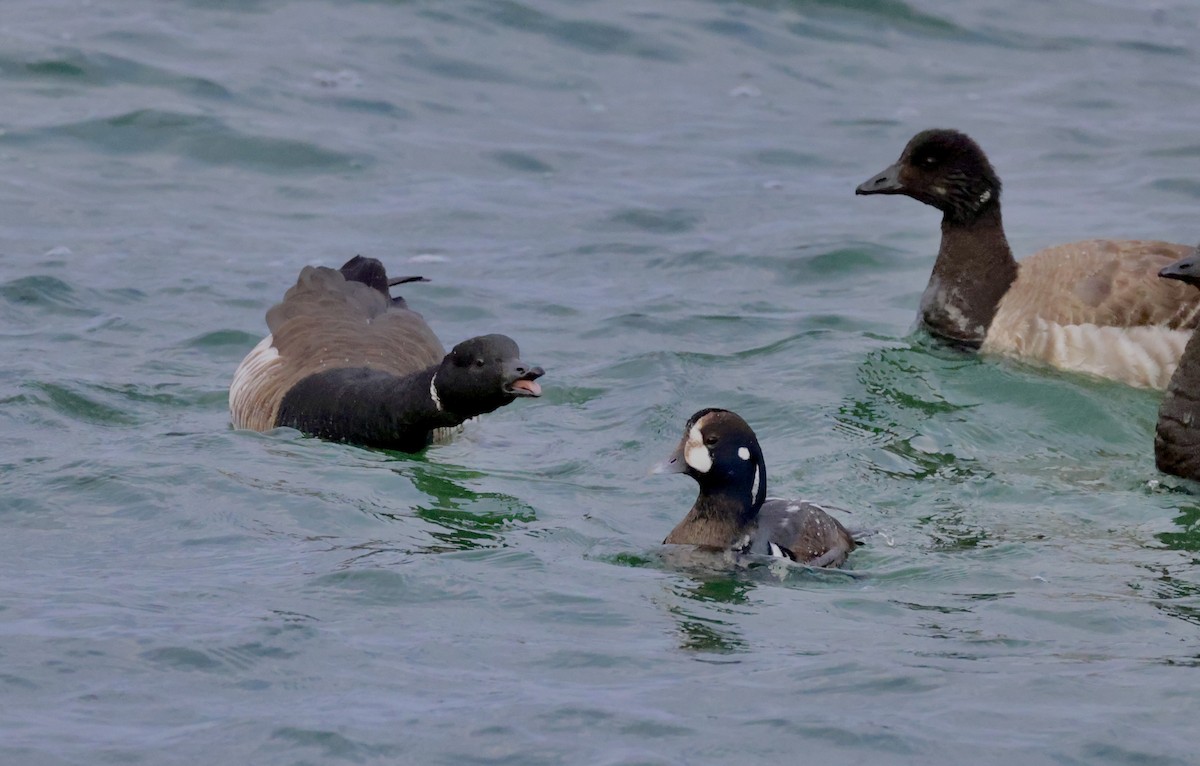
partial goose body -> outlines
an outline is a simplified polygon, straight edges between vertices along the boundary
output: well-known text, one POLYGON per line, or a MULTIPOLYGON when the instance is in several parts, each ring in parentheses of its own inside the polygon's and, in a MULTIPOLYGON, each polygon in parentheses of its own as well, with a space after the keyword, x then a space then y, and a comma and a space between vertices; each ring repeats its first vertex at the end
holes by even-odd
MULTIPOLYGON (((1194 335, 1187 345, 1160 405, 1155 437, 1155 451, 1156 465, 1161 471, 1193 480, 1200 480, 1200 338, 1194 335)), ((1194 290, 1200 286, 1200 255, 1194 254, 1162 269, 1160 276, 1188 286, 1194 290)))
POLYGON ((358 256, 338 270, 322 267, 305 267, 282 301, 266 313, 270 333, 247 355, 235 373, 230 392, 230 410, 234 427, 260 431, 287 425, 321 438, 407 451, 420 450, 436 434, 522 397, 541 395, 535 380, 543 371, 520 362, 517 344, 503 335, 482 336, 459 343, 448 355, 421 315, 408 309, 402 298, 392 298, 388 286, 421 278, 388 279, 380 262, 358 256))
POLYGON ((1018 263, 1013 257, 1004 233, 1000 208, 1001 183, 980 147, 965 134, 947 130, 929 130, 915 135, 895 164, 858 187, 857 194, 904 194, 943 210, 942 243, 920 309, 920 322, 932 334, 962 346, 1149 388, 1165 388, 1200 316, 1200 294, 1156 277, 1160 269, 1193 251, 1189 246, 1158 241, 1086 240, 1045 249, 1018 263))
POLYGON ((751 427, 735 413, 720 409, 704 409, 692 416, 686 424, 684 436, 673 454, 655 469, 660 473, 685 473, 696 480, 701 490, 688 515, 665 537, 664 544, 693 545, 708 549, 778 557, 817 567, 840 567, 858 543, 846 528, 817 504, 766 497, 766 468, 761 448, 751 427))
POLYGON ((1181 285, 1157 278, 1159 270, 1194 250, 1190 247, 1157 241, 1088 240, 1047 248, 1019 262, 1017 279, 1001 299, 980 350, 1115 380, 1138 387, 1164 390, 1197 323, 1200 302, 1181 285))

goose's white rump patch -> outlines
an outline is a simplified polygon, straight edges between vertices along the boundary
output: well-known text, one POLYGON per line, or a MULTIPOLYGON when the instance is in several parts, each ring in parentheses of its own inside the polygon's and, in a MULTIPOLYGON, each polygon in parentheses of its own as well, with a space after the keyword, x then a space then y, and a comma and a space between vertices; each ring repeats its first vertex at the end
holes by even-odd
POLYGON ((1164 389, 1171 378, 1200 310, 1200 294, 1192 287, 1156 276, 1161 267, 1195 253, 1195 248, 1166 242, 1130 240, 1088 240, 1046 248, 1019 262, 1017 276, 997 305, 996 312, 988 327, 981 350, 1107 378, 1138 387, 1164 389))
POLYGON ((1017 319, 1000 311, 991 326, 981 349, 986 353, 997 353, 1068 370, 1095 375, 1142 388, 1165 389, 1192 334, 1190 330, 1174 330, 1161 326, 1114 327, 1091 324, 1065 325, 1035 317, 1017 319))
POLYGON ((266 335, 243 360, 237 369, 230 387, 229 401, 232 422, 235 428, 259 431, 265 431, 274 427, 280 403, 285 392, 278 390, 283 369, 280 356, 273 344, 273 335, 266 335))

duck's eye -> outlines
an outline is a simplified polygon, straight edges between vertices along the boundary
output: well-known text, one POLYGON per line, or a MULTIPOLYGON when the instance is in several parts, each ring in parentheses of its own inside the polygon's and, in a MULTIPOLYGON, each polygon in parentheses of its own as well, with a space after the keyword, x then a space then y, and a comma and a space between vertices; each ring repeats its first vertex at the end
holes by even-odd
POLYGON ((475 366, 481 368, 485 366, 485 360, 481 358, 477 358, 475 361, 475 366))
POLYGON ((718 441, 718 436, 711 434, 704 436, 704 441, 705 445, 710 446, 715 445, 718 441))
POLYGON ((920 160, 920 164, 926 167, 935 167, 938 163, 938 157, 935 155, 926 155, 920 160))

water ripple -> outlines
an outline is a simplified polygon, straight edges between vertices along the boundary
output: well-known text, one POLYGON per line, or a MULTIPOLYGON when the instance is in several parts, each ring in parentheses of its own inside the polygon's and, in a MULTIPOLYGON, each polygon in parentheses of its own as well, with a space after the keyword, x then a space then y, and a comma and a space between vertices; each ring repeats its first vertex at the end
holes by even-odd
POLYGON ((58 278, 50 276, 30 276, 16 279, 0 284, 0 298, 15 306, 47 309, 59 313, 66 313, 76 315, 94 315, 93 311, 83 306, 71 285, 58 278))
POLYGON ((1151 443, 1159 395, 941 347, 909 328, 937 246, 937 212, 914 203, 856 201, 853 186, 891 160, 915 130, 937 124, 967 129, 1011 175, 1010 234, 1020 252, 1083 235, 1190 238, 1194 228, 1197 86, 1190 77, 1199 14, 1186 0, 1087 3, 1088 14, 1033 0, 666 0, 656 3, 189 0, 173 3, 10 0, 3 7, 0 207, 7 211, 0 275, 0 417, 7 441, 0 467, 0 686, 21 703, 0 710, 0 763, 661 763, 782 761, 1168 763, 1192 761, 1200 595, 1200 513, 1195 492, 1155 473, 1151 443), (262 434, 231 430, 225 400, 233 368, 263 333, 263 313, 306 263, 337 264, 357 251, 441 273, 419 302, 443 339, 510 330, 548 375, 545 397, 489 413, 452 443, 407 456, 304 438, 288 428, 262 434), (840 573, 666 552, 657 544, 696 497, 689 480, 649 482, 645 471, 676 444, 686 416, 709 404, 738 409, 759 432, 776 492, 836 502, 852 525, 879 530, 840 573))
POLYGON ((698 211, 682 209, 668 209, 630 208, 613 213, 608 219, 608 224, 628 227, 654 234, 677 234, 691 231, 703 222, 704 218, 698 211))
POLYGON ((128 414, 124 408, 107 403, 102 399, 111 397, 112 391, 96 385, 82 384, 67 385, 47 382, 37 382, 28 386, 42 395, 38 398, 53 411, 78 421, 97 425, 120 426, 129 426, 137 424, 137 419, 128 414))
POLYGON ((211 99, 227 99, 232 95, 225 87, 208 78, 184 75, 155 67, 128 58, 97 52, 74 49, 62 51, 52 58, 19 59, 9 56, 0 56, 0 77, 19 78, 51 82, 60 82, 92 87, 124 84, 168 88, 182 95, 211 99))
POLYGON ((525 4, 506 0, 483 3, 481 10, 484 15, 499 24, 524 34, 538 34, 555 43, 590 54, 623 54, 658 61, 678 61, 683 58, 680 50, 661 41, 645 39, 639 34, 623 26, 594 20, 563 20, 525 4))
POLYGON ((141 154, 159 152, 174 154, 205 164, 234 166, 269 172, 314 172, 349 171, 361 168, 370 163, 370 158, 330 150, 313 143, 291 139, 252 135, 230 127, 216 117, 150 109, 142 109, 109 117, 4 134, 0 142, 28 146, 67 138, 85 143, 104 153, 117 154, 141 154))

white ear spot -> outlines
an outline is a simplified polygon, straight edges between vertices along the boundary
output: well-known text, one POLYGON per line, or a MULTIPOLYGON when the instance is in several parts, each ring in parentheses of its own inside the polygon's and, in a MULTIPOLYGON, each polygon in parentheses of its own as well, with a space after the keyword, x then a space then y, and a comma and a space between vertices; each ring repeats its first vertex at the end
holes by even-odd
POLYGON ((738 450, 738 456, 743 460, 750 460, 750 452, 747 447, 742 446, 738 450))
POLYGON ((685 462, 693 469, 700 473, 706 473, 712 468, 712 457, 703 442, 703 437, 698 423, 690 429, 684 451, 685 462))
POLYGON ((978 199, 977 203, 977 207, 981 206, 988 202, 992 198, 992 194, 990 190, 985 190, 978 199))

